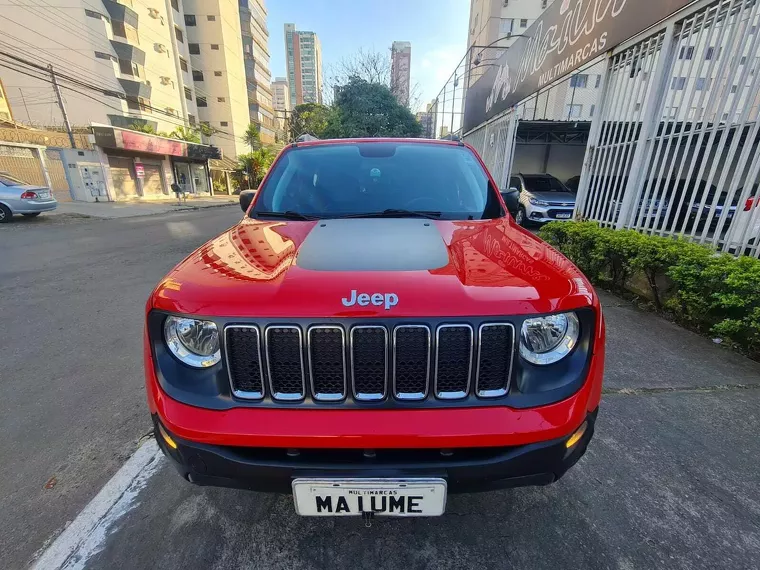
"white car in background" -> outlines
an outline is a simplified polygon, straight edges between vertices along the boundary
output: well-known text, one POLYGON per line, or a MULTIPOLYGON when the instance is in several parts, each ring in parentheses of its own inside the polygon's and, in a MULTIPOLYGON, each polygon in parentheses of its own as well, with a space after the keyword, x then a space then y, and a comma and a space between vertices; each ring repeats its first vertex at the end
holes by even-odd
MULTIPOLYGON (((741 207, 737 207, 728 233, 726 239, 732 249, 739 248, 745 243, 752 247, 757 245, 760 238, 760 185, 755 185, 750 196, 741 207)), ((743 189, 739 189, 736 195, 741 195, 743 189)))
POLYGON ((28 217, 34 217, 43 212, 55 210, 58 204, 49 187, 29 185, 5 172, 0 172, 0 223, 6 223, 11 221, 13 215, 18 214, 28 217))

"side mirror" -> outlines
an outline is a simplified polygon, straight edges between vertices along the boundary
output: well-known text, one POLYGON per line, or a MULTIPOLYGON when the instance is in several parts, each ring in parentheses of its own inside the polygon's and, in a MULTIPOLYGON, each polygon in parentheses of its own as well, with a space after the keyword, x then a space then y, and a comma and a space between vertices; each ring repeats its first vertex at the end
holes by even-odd
POLYGON ((516 188, 512 187, 507 191, 502 192, 502 197, 503 197, 509 213, 515 216, 519 208, 519 192, 516 188))
POLYGON ((509 190, 509 192, 518 192, 518 194, 520 190, 516 187, 510 187, 509 190))
POLYGON ((257 190, 241 190, 239 197, 240 206, 243 212, 247 212, 247 211, 255 196, 257 190))

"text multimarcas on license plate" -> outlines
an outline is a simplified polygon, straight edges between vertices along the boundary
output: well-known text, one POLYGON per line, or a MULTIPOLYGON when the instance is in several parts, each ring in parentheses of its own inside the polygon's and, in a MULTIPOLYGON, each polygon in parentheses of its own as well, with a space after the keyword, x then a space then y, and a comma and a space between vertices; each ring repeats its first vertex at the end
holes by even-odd
POLYGON ((296 513, 305 516, 356 516, 365 513, 402 517, 427 516, 441 516, 445 509, 447 485, 444 479, 295 479, 292 484, 296 513))

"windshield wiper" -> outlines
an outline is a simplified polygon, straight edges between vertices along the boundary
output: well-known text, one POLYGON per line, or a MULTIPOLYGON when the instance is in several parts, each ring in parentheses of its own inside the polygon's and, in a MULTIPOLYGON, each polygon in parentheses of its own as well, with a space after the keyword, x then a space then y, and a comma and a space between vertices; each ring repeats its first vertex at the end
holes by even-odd
POLYGON ((320 219, 317 217, 303 214, 293 211, 278 212, 270 211, 263 211, 259 212, 251 212, 251 216, 256 218, 263 217, 291 220, 300 220, 307 221, 320 219))
POLYGON ((343 218, 388 218, 411 217, 415 217, 431 219, 440 219, 443 213, 434 211, 420 211, 401 209, 387 209, 380 212, 371 212, 352 214, 342 215, 336 217, 343 218))

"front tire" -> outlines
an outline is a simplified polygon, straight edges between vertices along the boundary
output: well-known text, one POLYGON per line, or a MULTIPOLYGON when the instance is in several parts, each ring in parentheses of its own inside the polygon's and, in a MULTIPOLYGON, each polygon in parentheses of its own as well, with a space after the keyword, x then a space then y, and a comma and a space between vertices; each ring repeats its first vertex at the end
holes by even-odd
POLYGON ((35 212, 33 213, 23 213, 22 215, 26 217, 30 217, 31 218, 36 217, 40 215, 40 212, 35 212))
POLYGON ((0 203, 0 223, 9 223, 12 218, 12 213, 9 208, 0 203))
POLYGON ((526 227, 527 223, 527 215, 525 210, 523 206, 519 207, 519 208, 515 217, 515 222, 522 227, 526 227))

